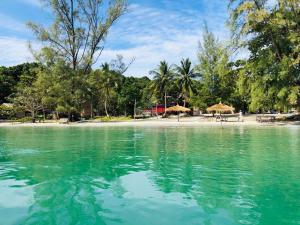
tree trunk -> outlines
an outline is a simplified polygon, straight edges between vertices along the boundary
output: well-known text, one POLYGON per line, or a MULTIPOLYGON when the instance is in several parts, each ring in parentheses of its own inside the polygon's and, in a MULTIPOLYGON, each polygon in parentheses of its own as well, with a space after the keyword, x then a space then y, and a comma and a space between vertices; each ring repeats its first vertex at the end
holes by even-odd
POLYGON ((44 123, 46 119, 45 110, 43 107, 43 117, 44 123))
POLYGON ((136 100, 135 98, 134 107, 134 121, 136 117, 136 100))
POLYGON ((165 91, 165 97, 164 95, 165 100, 164 98, 165 102, 165 106, 164 115, 166 115, 167 103, 167 93, 165 91))
POLYGON ((32 119, 32 123, 35 123, 35 111, 33 111, 35 110, 31 111, 32 119))
POLYGON ((90 118, 93 119, 93 101, 91 100, 90 109, 91 113, 90 111, 90 118))
POLYGON ((108 111, 107 108, 107 99, 105 99, 104 104, 105 112, 107 117, 109 117, 108 111))
POLYGON ((243 113, 245 116, 246 112, 246 101, 243 101, 243 113))

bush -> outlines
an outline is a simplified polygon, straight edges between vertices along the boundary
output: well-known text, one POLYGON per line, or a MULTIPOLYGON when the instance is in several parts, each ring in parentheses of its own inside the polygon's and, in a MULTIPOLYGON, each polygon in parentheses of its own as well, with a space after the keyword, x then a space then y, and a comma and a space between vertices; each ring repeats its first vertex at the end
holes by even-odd
POLYGON ((14 122, 22 122, 20 123, 32 122, 32 117, 25 117, 18 119, 14 120, 14 122))
POLYGON ((100 116, 96 117, 95 116, 95 120, 103 122, 114 122, 127 121, 131 120, 131 117, 124 117, 126 116, 120 117, 98 117, 100 116))
POLYGON ((0 105, 0 119, 10 119, 14 117, 15 117, 16 114, 13 108, 12 107, 8 107, 3 105, 0 105))

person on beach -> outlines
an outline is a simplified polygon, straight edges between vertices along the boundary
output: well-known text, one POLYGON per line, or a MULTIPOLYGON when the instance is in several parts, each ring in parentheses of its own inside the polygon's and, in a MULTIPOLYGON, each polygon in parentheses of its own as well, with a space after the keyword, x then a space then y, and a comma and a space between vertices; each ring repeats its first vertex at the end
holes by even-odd
POLYGON ((243 122, 243 114, 241 110, 239 112, 239 121, 243 122))

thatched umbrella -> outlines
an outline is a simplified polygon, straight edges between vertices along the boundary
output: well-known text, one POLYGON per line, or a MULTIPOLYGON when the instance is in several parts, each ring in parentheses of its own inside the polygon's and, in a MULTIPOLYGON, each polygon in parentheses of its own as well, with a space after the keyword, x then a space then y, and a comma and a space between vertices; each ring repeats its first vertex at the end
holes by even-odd
POLYGON ((214 112, 212 111, 219 113, 233 112, 234 110, 234 108, 230 106, 223 104, 221 102, 218 104, 216 104, 208 108, 207 109, 208 112, 214 112))
MULTIPOLYGON (((233 112, 235 109, 233 107, 223 104, 221 102, 218 104, 216 104, 208 108, 207 109, 208 112, 215 112, 220 114, 220 117, 221 117, 221 114, 224 113, 229 112, 233 112)), ((221 118, 220 119, 222 125, 222 118, 221 118)))
POLYGON ((179 121, 179 112, 188 112, 192 111, 188 108, 186 108, 182 106, 180 106, 177 104, 176 106, 170 107, 166 109, 166 112, 177 112, 178 116, 178 123, 179 121))

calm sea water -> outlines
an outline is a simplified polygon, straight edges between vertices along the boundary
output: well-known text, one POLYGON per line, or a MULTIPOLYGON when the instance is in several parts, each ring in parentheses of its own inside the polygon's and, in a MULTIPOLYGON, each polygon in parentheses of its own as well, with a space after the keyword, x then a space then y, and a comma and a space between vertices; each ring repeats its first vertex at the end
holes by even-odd
POLYGON ((300 224, 300 127, 270 128, 244 128, 64 128, 0 128, 0 225, 22 224, 43 225, 52 224, 65 225, 116 224, 139 225, 177 225, 208 224, 233 225, 238 224, 293 225, 300 224))

